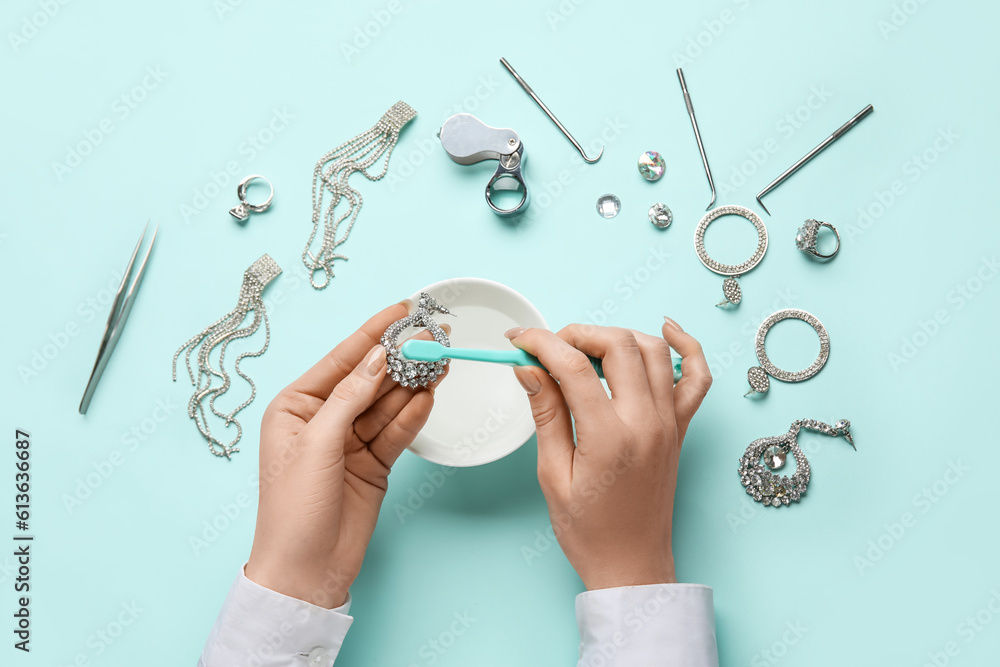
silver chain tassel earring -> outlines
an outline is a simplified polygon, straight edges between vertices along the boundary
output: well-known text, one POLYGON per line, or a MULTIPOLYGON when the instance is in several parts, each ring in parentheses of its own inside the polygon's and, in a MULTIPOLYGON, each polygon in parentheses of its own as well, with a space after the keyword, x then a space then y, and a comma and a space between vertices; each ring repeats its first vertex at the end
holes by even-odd
POLYGON ((336 259, 346 260, 347 256, 334 251, 346 241, 354 225, 363 203, 362 195, 347 182, 352 173, 359 172, 370 181, 379 181, 386 175, 392 151, 398 140, 401 129, 418 114, 408 105, 401 101, 391 107, 374 127, 333 149, 319 159, 314 169, 312 191, 312 230, 302 256, 303 263, 310 272, 310 282, 315 289, 325 289, 334 275, 333 264, 336 259), (314 254, 311 249, 322 219, 323 231, 320 251, 314 254), (371 173, 367 170, 384 156, 385 160, 379 173, 371 173), (343 199, 347 199, 347 208, 338 215, 335 210, 343 199), (332 197, 324 214, 323 201, 327 190, 332 197), (339 227, 346 220, 348 225, 342 236, 337 238, 339 227), (320 270, 324 275, 322 282, 316 283, 315 275, 320 270))
POLYGON ((810 465, 797 443, 796 437, 802 428, 835 437, 843 436, 856 451, 848 420, 840 419, 832 426, 816 420, 797 420, 793 422, 788 432, 779 436, 759 439, 750 444, 739 463, 741 482, 749 495, 766 506, 777 507, 799 501, 806 491, 810 478, 810 465), (788 452, 792 454, 796 463, 796 471, 791 477, 774 474, 770 471, 782 468, 785 464, 788 452), (761 464, 762 455, 766 466, 761 464))
POLYGON ((269 255, 264 254, 245 271, 237 305, 234 309, 190 339, 174 353, 172 368, 172 379, 176 382, 178 357, 183 353, 190 380, 195 389, 188 403, 188 416, 195 421, 200 433, 206 438, 210 450, 214 455, 229 458, 240 449, 236 446, 242 436, 242 426, 235 416, 253 401, 256 391, 254 381, 240 369, 240 362, 246 357, 261 356, 269 346, 270 335, 268 318, 261 295, 266 285, 281 273, 281 269, 269 255), (250 336, 259 329, 262 321, 265 329, 265 342, 259 350, 244 352, 237 357, 234 366, 235 372, 250 385, 251 391, 249 398, 228 413, 220 412, 215 406, 216 399, 227 392, 231 385, 230 376, 224 365, 227 346, 233 340, 250 336), (212 434, 207 418, 206 403, 209 412, 224 420, 225 425, 235 424, 237 431, 235 438, 227 444, 212 434), (211 365, 210 356, 215 347, 219 347, 218 371, 211 365), (240 327, 250 311, 253 311, 253 321, 246 327, 240 327), (197 375, 192 371, 191 356, 196 350, 197 375), (215 378, 221 379, 220 384, 214 386, 215 378))

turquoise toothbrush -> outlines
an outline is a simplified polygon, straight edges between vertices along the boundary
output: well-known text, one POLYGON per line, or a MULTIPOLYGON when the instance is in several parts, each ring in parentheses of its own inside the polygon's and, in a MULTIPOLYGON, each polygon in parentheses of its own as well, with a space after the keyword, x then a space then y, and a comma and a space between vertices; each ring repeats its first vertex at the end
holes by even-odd
MULTIPOLYGON (((513 366, 534 366, 544 369, 543 365, 536 357, 521 349, 497 350, 446 347, 434 341, 418 340, 410 339, 401 345, 400 350, 403 356, 414 361, 431 362, 438 361, 444 358, 475 361, 513 366)), ((681 376, 681 358, 673 357, 674 382, 680 381, 681 376)), ((588 357, 599 377, 604 378, 601 358, 588 357)))

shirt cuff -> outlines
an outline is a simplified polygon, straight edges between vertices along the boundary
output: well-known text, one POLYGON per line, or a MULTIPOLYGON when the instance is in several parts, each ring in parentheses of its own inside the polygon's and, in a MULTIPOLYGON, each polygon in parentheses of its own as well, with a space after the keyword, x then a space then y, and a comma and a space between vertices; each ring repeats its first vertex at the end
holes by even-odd
POLYGON ((354 618, 348 614, 351 602, 350 595, 343 606, 333 609, 327 609, 275 592, 248 579, 242 567, 227 596, 198 663, 199 667, 300 667, 332 667, 354 618))
POLYGON ((638 665, 682 665, 686 667, 719 667, 716 641, 712 589, 704 585, 690 584, 655 584, 595 590, 582 593, 576 597, 576 612, 581 638, 578 667, 634 667, 638 665))

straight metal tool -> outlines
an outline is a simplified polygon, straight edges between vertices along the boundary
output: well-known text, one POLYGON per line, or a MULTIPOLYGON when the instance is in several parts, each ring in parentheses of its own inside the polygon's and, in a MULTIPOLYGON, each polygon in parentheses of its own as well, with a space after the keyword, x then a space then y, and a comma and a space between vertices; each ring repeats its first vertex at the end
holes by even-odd
POLYGON ((711 209, 715 202, 716 196, 714 181, 703 144, 695 114, 684 76, 681 68, 677 68, 677 73, 688 113, 693 127, 698 147, 703 163, 710 186, 712 197, 710 203, 705 210, 711 209))
POLYGON ((132 254, 115 297, 93 369, 79 407, 79 414, 86 414, 94 393, 106 366, 117 344, 129 315, 142 280, 145 268, 154 244, 158 228, 154 229, 149 245, 136 272, 135 279, 129 284, 132 275, 134 264, 148 227, 148 221, 132 254))
POLYGON ((589 158, 586 154, 583 148, 558 119, 547 107, 524 80, 502 56, 499 61, 503 66, 513 77, 516 81, 566 137, 578 151, 581 155, 584 161, 591 164, 595 163, 603 156, 604 146, 595 158, 589 158))
POLYGON ((756 200, 765 211, 770 215, 760 198, 774 189, 795 172, 852 128, 873 111, 873 105, 869 104, 817 146, 787 169, 767 186, 756 196, 756 200))

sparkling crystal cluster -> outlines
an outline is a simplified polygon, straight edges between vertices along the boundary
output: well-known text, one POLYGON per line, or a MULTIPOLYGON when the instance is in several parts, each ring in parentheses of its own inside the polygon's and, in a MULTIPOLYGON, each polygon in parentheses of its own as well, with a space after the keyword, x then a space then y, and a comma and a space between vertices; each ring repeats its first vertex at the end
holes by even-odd
POLYGON ((770 506, 777 507, 799 501, 801 497, 806 491, 810 476, 809 463, 794 439, 798 428, 781 436, 764 438, 753 442, 739 461, 739 472, 741 481, 747 492, 754 500, 770 506), (773 474, 760 461, 762 454, 768 449, 775 446, 786 448, 795 458, 797 468, 791 477, 773 474))
POLYGON ((448 336, 433 318, 432 313, 452 314, 448 309, 440 305, 426 293, 421 293, 417 306, 412 314, 391 324, 382 336, 380 341, 387 353, 387 372, 393 380, 405 387, 425 387, 438 379, 444 372, 450 360, 446 358, 435 362, 425 362, 406 359, 399 350, 396 343, 401 332, 410 327, 423 327, 429 331, 436 342, 447 347, 450 343, 448 336))
POLYGON ((798 230, 795 239, 797 248, 804 251, 811 250, 815 250, 816 246, 816 241, 820 225, 819 221, 812 219, 808 219, 798 230))

